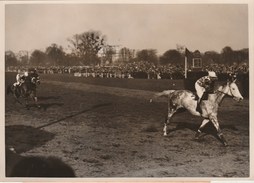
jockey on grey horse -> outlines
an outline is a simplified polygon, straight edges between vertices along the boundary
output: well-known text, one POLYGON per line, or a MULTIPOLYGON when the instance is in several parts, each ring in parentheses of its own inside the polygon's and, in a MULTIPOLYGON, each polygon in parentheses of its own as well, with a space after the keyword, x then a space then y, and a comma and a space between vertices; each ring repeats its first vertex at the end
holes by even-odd
POLYGON ((214 71, 208 71, 208 75, 202 77, 195 82, 195 85, 196 93, 198 97, 197 107, 197 111, 201 113, 202 112, 200 106, 201 101, 204 100, 208 100, 208 94, 210 94, 214 93, 215 81, 219 79, 214 71))
POLYGON ((27 78, 29 74, 28 71, 23 72, 25 73, 18 73, 16 76, 16 82, 12 85, 15 87, 19 86, 23 83, 25 82, 26 76, 27 78))
MULTIPOLYGON (((218 113, 218 109, 223 99, 226 95, 232 98, 237 101, 244 100, 240 92, 236 83, 236 75, 229 75, 229 79, 225 82, 217 85, 218 86, 213 87, 214 83, 216 77, 210 77, 216 75, 213 73, 209 73, 210 75, 209 77, 205 77, 197 81, 196 85, 200 86, 197 90, 199 97, 199 102, 195 98, 195 94, 188 90, 165 90, 161 92, 155 93, 153 98, 161 97, 163 96, 167 97, 168 101, 168 110, 165 122, 164 121, 163 135, 167 137, 167 127, 169 124, 173 115, 180 109, 185 109, 191 113, 192 115, 199 116, 203 118, 201 124, 196 133, 196 138, 199 138, 203 128, 208 122, 212 122, 217 131, 217 135, 224 145, 227 146, 227 142, 224 138, 218 119, 217 115, 218 113), (204 92, 208 93, 207 94, 207 98, 204 100, 202 100, 204 92), (201 81, 208 85, 208 86, 197 83, 201 81), (198 105, 200 105, 200 112, 196 110, 198 105)), ((150 98, 150 102, 154 101, 150 98)))

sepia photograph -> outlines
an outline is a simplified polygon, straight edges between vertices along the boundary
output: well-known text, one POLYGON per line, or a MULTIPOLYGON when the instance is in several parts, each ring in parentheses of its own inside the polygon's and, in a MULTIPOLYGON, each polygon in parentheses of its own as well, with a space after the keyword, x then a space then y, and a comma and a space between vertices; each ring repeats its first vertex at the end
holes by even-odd
POLYGON ((50 178, 54 177, 77 178, 230 178, 250 178, 250 130, 249 69, 250 65, 249 40, 249 3, 194 3, 101 3, 49 2, 4 2, 4 93, 5 107, 4 118, 5 178, 50 178))

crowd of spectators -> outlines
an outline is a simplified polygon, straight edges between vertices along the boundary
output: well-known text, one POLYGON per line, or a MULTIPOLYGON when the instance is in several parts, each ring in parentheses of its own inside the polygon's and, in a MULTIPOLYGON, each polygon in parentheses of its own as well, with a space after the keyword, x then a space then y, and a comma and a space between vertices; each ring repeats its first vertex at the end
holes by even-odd
POLYGON ((247 64, 245 63, 237 64, 235 63, 231 65, 219 64, 213 64, 207 65, 203 67, 203 70, 211 70, 215 71, 215 72, 220 74, 221 73, 239 73, 244 74, 249 72, 249 68, 247 64))
MULTIPOLYGON (((113 78, 135 78, 158 79, 183 79, 185 74, 183 65, 170 65, 172 64, 164 65, 158 65, 151 63, 141 61, 139 62, 133 62, 125 64, 121 64, 108 66, 60 66, 40 67, 36 67, 39 73, 48 74, 72 74, 78 77, 90 77, 113 78)), ((231 65, 217 64, 203 65, 203 67, 198 69, 200 71, 204 72, 210 70, 214 70, 217 74, 236 73, 248 73, 249 69, 248 64, 244 63, 240 64, 235 64, 235 63, 231 65)), ((27 67, 8 67, 5 71, 17 72, 21 72, 27 69, 27 67)), ((192 68, 188 68, 188 72, 195 72, 198 70, 192 68)))

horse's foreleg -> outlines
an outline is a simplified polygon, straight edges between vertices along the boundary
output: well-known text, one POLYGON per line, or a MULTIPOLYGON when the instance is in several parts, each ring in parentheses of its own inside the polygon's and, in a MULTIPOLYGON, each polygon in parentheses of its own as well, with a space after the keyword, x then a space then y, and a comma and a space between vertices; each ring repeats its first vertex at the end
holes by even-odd
POLYGON ((213 124, 217 131, 217 134, 219 138, 225 147, 226 145, 227 147, 227 143, 220 128, 219 121, 218 123, 217 117, 212 116, 212 117, 209 118, 210 120, 213 124))
POLYGON ((30 109, 29 104, 28 98, 29 97, 25 98, 25 106, 28 111, 30 109))
POLYGON ((167 136, 167 125, 169 124, 169 120, 167 115, 164 123, 163 134, 165 136, 167 136))
POLYGON ((36 94, 37 93, 32 93, 32 97, 36 106, 38 107, 36 108, 40 108, 40 105, 38 105, 38 98, 36 94))
POLYGON ((199 128, 196 133, 195 138, 198 139, 199 139, 201 132, 202 128, 211 120, 208 119, 204 119, 201 124, 199 128))
POLYGON ((38 108, 42 107, 38 104, 38 99, 35 95, 34 100, 35 103, 37 107, 38 108))

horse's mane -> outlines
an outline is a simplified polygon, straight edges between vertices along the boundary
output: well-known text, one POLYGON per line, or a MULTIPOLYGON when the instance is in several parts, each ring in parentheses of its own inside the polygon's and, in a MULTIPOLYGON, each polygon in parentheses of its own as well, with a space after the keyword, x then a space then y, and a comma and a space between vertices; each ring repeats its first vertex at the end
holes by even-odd
POLYGON ((214 91, 218 90, 221 86, 223 88, 227 85, 227 81, 220 81, 215 83, 214 91))
POLYGON ((25 76, 25 82, 27 83, 31 83, 31 76, 27 76, 26 78, 25 76))
POLYGON ((24 85, 22 86, 26 85, 26 88, 27 86, 30 90, 35 88, 36 86, 36 84, 32 82, 32 77, 31 76, 27 76, 25 79, 25 82, 23 83, 24 85))

